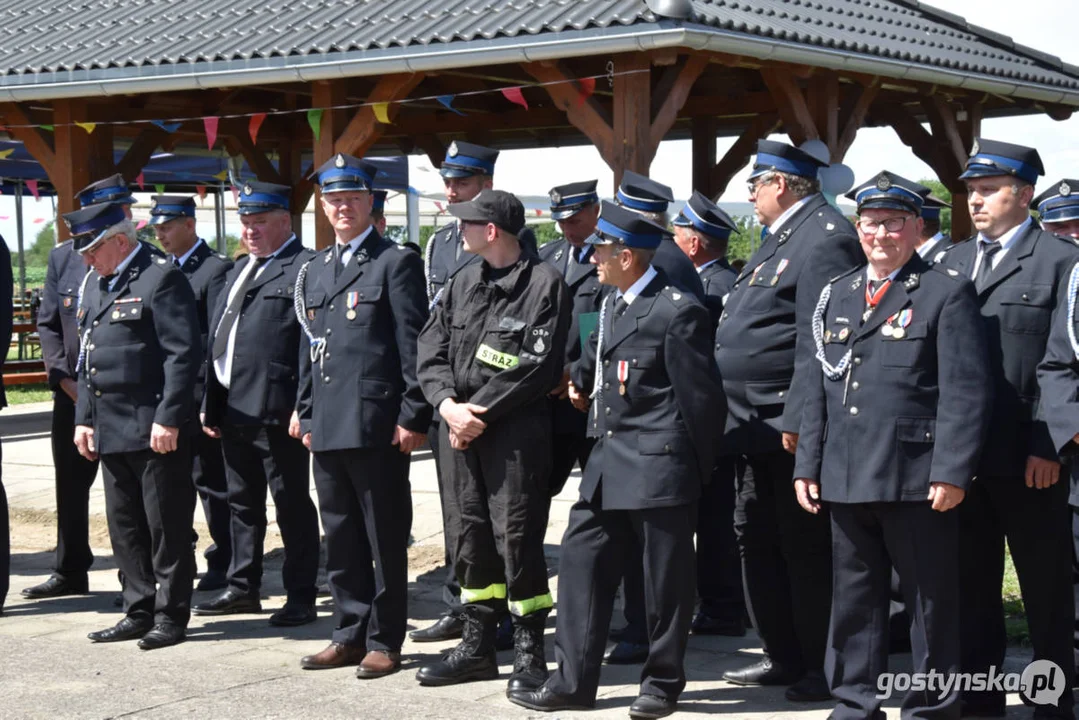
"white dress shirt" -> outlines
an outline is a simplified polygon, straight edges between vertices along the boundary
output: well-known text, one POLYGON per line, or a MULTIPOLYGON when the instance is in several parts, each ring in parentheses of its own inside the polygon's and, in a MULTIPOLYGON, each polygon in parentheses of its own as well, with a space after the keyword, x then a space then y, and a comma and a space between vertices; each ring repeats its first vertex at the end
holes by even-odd
POLYGON ((627 289, 625 293, 617 292, 616 297, 624 300, 629 307, 635 299, 658 274, 654 267, 650 265, 645 273, 627 289))
MULTIPOLYGON (((1024 222, 995 239, 1000 244, 1001 249, 991 256, 992 267, 994 271, 1010 248, 1014 246, 1018 239, 1032 223, 1032 218, 1028 217, 1024 222)), ((977 255, 971 278, 977 277, 978 271, 983 259, 985 250, 983 242, 990 241, 979 232, 977 239, 977 255)))

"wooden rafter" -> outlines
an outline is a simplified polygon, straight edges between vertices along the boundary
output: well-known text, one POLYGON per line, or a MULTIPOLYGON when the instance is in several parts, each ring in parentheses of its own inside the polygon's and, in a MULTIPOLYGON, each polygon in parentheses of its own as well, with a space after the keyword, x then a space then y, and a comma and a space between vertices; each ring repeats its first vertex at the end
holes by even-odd
POLYGON ((602 157, 609 158, 613 151, 612 124, 610 116, 593 96, 583 100, 580 87, 571 77, 560 63, 537 63, 522 64, 523 69, 537 81, 544 84, 544 88, 559 109, 563 111, 570 122, 585 135, 596 146, 602 157))
POLYGON ((719 196, 724 192, 732 177, 743 168, 754 153, 758 141, 776 131, 780 124, 780 120, 778 114, 761 114, 754 118, 712 170, 709 186, 713 199, 718 200, 719 196))
POLYGON ((791 73, 773 68, 763 68, 760 73, 766 85, 773 96, 787 133, 797 146, 810 139, 819 139, 820 135, 813 116, 810 111, 803 92, 791 73))
POLYGON ((13 103, 2 103, 0 107, 0 115, 8 125, 8 130, 11 135, 21 142, 39 164, 45 169, 46 173, 51 175, 51 170, 55 163, 55 151, 52 138, 46 135, 45 131, 37 127, 11 127, 15 126, 28 126, 37 124, 21 104, 13 103))
POLYGON ((880 90, 879 78, 872 78, 868 85, 861 86, 853 105, 843 120, 843 128, 840 134, 835 148, 831 148, 831 158, 833 162, 841 162, 852 145, 856 137, 858 131, 865 123, 868 112, 874 101, 878 97, 880 90))
POLYGON ((654 112, 649 136, 653 154, 661 141, 674 124, 687 100, 694 84, 709 64, 707 57, 696 55, 687 58, 683 64, 675 71, 666 73, 654 98, 659 104, 658 110, 654 112), (670 81, 665 80, 668 76, 672 76, 670 81))
POLYGON ((262 181, 280 184, 285 184, 281 175, 263 151, 258 148, 251 140, 250 136, 246 127, 234 127, 232 133, 226 136, 225 145, 227 152, 231 155, 242 155, 251 169, 255 172, 257 178, 262 181))
POLYGON ((122 175, 126 181, 131 182, 140 174, 158 147, 171 135, 159 127, 151 125, 144 127, 116 166, 116 171, 122 175))

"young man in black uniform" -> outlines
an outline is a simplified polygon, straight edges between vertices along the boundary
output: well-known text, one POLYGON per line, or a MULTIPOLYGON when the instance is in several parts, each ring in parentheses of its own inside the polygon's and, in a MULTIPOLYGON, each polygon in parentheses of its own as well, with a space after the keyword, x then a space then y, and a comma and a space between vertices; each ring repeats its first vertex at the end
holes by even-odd
POLYGON ((359 663, 358 678, 376 678, 399 670, 407 620, 408 544, 412 515, 409 475, 411 452, 423 444, 432 414, 416 378, 416 341, 427 315, 421 259, 413 251, 382 238, 371 222, 372 184, 378 167, 339 153, 317 171, 322 209, 335 232, 335 243, 306 264, 297 283, 297 317, 311 345, 313 365, 305 365, 299 389, 299 436, 313 454, 315 482, 325 534, 328 584, 335 603, 336 626, 329 647, 300 661, 305 669, 321 669, 359 663))
MULTIPOLYGON (((992 400, 991 374, 973 285, 956 271, 929 263, 917 254, 922 204, 930 189, 885 171, 847 195, 858 203, 858 229, 869 267, 842 275, 823 289, 812 320, 817 364, 809 379, 794 474, 799 504, 813 515, 827 502, 833 539, 833 601, 825 666, 831 692, 838 702, 830 717, 836 720, 882 718, 879 678, 888 671, 888 607, 893 565, 898 573, 908 612, 914 672, 954 676, 959 666, 959 520, 954 508, 962 502, 972 480, 986 435, 992 400)), ((909 693, 903 703, 903 715, 914 717, 959 717, 959 692, 954 688, 909 693)))
POLYGON ((192 445, 195 426, 194 387, 200 363, 199 327, 194 296, 182 274, 160 257, 154 257, 136 238, 135 230, 119 205, 105 203, 64 215, 77 249, 95 269, 85 286, 79 306, 80 349, 77 364, 79 386, 74 441, 81 455, 92 461, 100 456, 104 471, 106 507, 114 557, 124 578, 124 618, 114 627, 88 635, 96 643, 140 638, 139 647, 150 650, 182 642, 189 618, 194 566, 191 542, 194 496, 190 486, 192 445))
POLYGON ((441 685, 498 677, 494 636, 499 615, 507 604, 514 627, 514 668, 507 691, 536 688, 547 678, 543 641, 544 622, 552 606, 543 549, 548 512, 551 459, 551 421, 548 394, 561 378, 571 317, 571 298, 564 282, 551 266, 524 252, 515 236, 524 225, 524 206, 510 193, 486 189, 470 202, 451 206, 451 212, 462 221, 466 250, 483 258, 454 277, 419 337, 419 378, 426 398, 443 415, 440 440, 446 486, 447 516, 460 527, 455 556, 465 621, 462 642, 440 661, 423 666, 416 677, 422 685, 441 685))
POLYGON ((303 365, 310 363, 309 351, 293 309, 295 281, 302 265, 314 255, 292 234, 288 186, 250 181, 243 186, 237 208, 243 227, 242 239, 251 253, 232 268, 210 321, 206 396, 203 405, 203 431, 222 440, 231 517, 232 555, 227 587, 221 594, 192 608, 196 615, 217 615, 260 612, 263 546, 266 529, 266 492, 272 494, 285 552, 282 574, 287 595, 285 606, 268 619, 272 626, 295 626, 314 622, 319 550, 318 515, 310 496, 309 453, 300 440, 289 436, 290 425, 295 419, 298 385, 303 365))
MULTIPOLYGON (((698 511, 696 555, 697 561, 697 584, 700 603, 692 628, 693 634, 739 636, 745 635, 745 605, 741 574, 741 565, 733 529, 736 464, 730 456, 720 456, 718 452, 710 483, 704 485, 698 511)), ((725 259, 729 238, 736 225, 726 213, 701 193, 695 192, 673 223, 675 242, 695 266, 704 286, 704 301, 710 312, 714 329, 737 275, 725 259)))
MULTIPOLYGON (((196 298, 201 340, 201 358, 206 357, 209 318, 225 285, 226 275, 233 265, 232 261, 214 251, 196 234, 195 201, 189 196, 175 196, 159 195, 152 198, 149 224, 153 227, 157 239, 173 264, 187 277, 196 298)), ((212 541, 205 553, 208 569, 196 587, 197 591, 221 590, 227 587, 227 574, 231 556, 230 516, 223 456, 220 440, 199 432, 195 439, 193 470, 194 487, 200 498, 212 541)), ((206 364, 201 363, 195 389, 195 406, 200 408, 205 387, 206 364)))
POLYGON ((631 718, 655 718, 671 714, 686 683, 683 664, 694 606, 693 535, 701 486, 712 471, 715 447, 725 416, 725 400, 710 349, 711 322, 707 309, 686 293, 670 286, 664 273, 651 265, 653 254, 669 231, 629 211, 604 201, 593 245, 600 281, 617 289, 605 299, 598 324, 579 362, 573 366, 571 394, 579 408, 589 413, 589 434, 597 439, 581 484, 581 497, 572 509, 562 545, 555 653, 558 669, 539 690, 512 692, 510 701, 537 711, 558 711, 594 706, 606 632, 611 618, 616 587, 628 563, 642 563, 641 555, 627 552, 626 547, 643 547, 643 591, 650 647, 642 672, 641 694, 629 709, 631 718))
MULTIPOLYGON (((969 209, 978 235, 947 251, 941 262, 974 281, 989 348, 995 394, 988 440, 978 467, 977 478, 959 510, 962 672, 979 674, 1004 663, 1006 639, 1001 590, 1004 570, 1005 537, 1019 577, 1035 659, 1054 661, 1071 678, 1074 659, 1072 645, 1074 614, 1072 590, 1064 580, 1071 572, 1071 535, 1066 474, 1046 423, 1037 414, 1040 396, 1035 369, 1044 356, 1053 316, 1067 290, 1067 278, 1079 254, 1074 242, 1042 230, 1029 215, 1036 181, 1044 172, 1039 153, 1033 148, 978 138, 961 178, 967 183, 969 209)), ((992 689, 963 695, 964 714, 1001 715, 1005 710, 1005 692, 992 689)), ((1069 682, 1056 706, 1038 706, 1038 717, 1074 718, 1071 687, 1069 682)))
POLYGON ((924 259, 931 262, 937 262, 942 257, 941 253, 945 252, 952 246, 951 237, 941 230, 941 213, 944 208, 951 208, 949 204, 929 194, 924 200, 921 215, 923 222, 923 227, 917 248, 918 254, 924 259))

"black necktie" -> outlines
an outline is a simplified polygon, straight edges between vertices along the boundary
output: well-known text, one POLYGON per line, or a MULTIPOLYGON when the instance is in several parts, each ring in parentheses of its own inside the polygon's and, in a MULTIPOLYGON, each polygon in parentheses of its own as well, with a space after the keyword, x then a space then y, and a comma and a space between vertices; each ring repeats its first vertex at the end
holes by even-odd
POLYGON ((986 286, 993 271, 992 257, 1003 248, 998 241, 979 241, 982 248, 982 256, 980 264, 974 280, 976 290, 980 292, 986 286))
POLYGON ((226 310, 215 335, 212 348, 212 356, 215 361, 227 352, 229 336, 238 319, 240 309, 243 303, 247 287, 257 274, 259 267, 269 260, 269 258, 253 258, 254 267, 244 277, 240 286, 236 290, 227 306, 226 310))
POLYGON ((615 319, 620 318, 623 314, 628 306, 628 303, 625 301, 624 296, 616 299, 614 306, 614 315, 615 319))
POLYGON ((107 293, 109 290, 109 286, 112 281, 115 277, 115 275, 109 275, 100 278, 99 285, 100 291, 103 293, 107 293))
POLYGON ((180 259, 178 258, 174 258, 173 260, 174 264, 178 269, 182 269, 182 263, 180 259))

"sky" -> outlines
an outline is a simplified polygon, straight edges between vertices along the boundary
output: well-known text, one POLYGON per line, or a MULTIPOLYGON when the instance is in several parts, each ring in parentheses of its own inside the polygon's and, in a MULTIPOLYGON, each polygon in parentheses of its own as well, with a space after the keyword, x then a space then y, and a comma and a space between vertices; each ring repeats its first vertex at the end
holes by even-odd
MULTIPOLYGON (((1075 48, 1074 28, 1079 26, 1079 2, 1052 0, 1027 0, 1019 13, 1013 0, 930 0, 929 4, 964 17, 970 22, 1008 35, 1018 42, 1057 56, 1079 66, 1079 49, 1075 48)), ((613 176, 594 147, 504 151, 497 159, 496 186, 523 196, 545 196, 553 186, 584 179, 598 178, 601 196, 612 193, 613 176)), ((1079 176, 1079 112, 1070 119, 1061 123, 1042 116, 984 120, 981 135, 994 139, 1038 147, 1047 172, 1042 183, 1053 183, 1062 178, 1079 176)), ((933 171, 910 152, 890 128, 862 128, 843 162, 853 169, 857 184, 885 169, 914 180, 935 177, 933 171)), ((672 187, 676 198, 685 199, 691 194, 691 149, 689 140, 662 142, 651 168, 651 177, 672 187)), ((425 156, 411 156, 410 161, 410 183, 422 193, 441 194, 442 180, 425 156)), ((31 243, 39 228, 53 216, 51 200, 44 198, 40 201, 24 200, 26 243, 31 243)), ((14 198, 0 195, 0 233, 13 249, 16 244, 14 198)), ((745 182, 749 171, 748 166, 731 181, 720 202, 746 202, 745 182)), ((305 243, 313 244, 313 220, 309 217, 305 223, 305 243)), ((735 138, 720 138, 716 151, 720 158, 735 138)), ((200 225, 209 226, 202 234, 212 234, 212 215, 199 216, 200 225)), ((231 212, 226 230, 238 234, 239 224, 231 212)), ((425 214, 436 211, 432 202, 423 202, 420 210, 425 214)), ((403 204, 400 199, 390 201, 390 211, 403 204)), ((773 139, 786 140, 786 136, 777 136, 773 139)), ((423 223, 432 222, 428 214, 423 223)))

